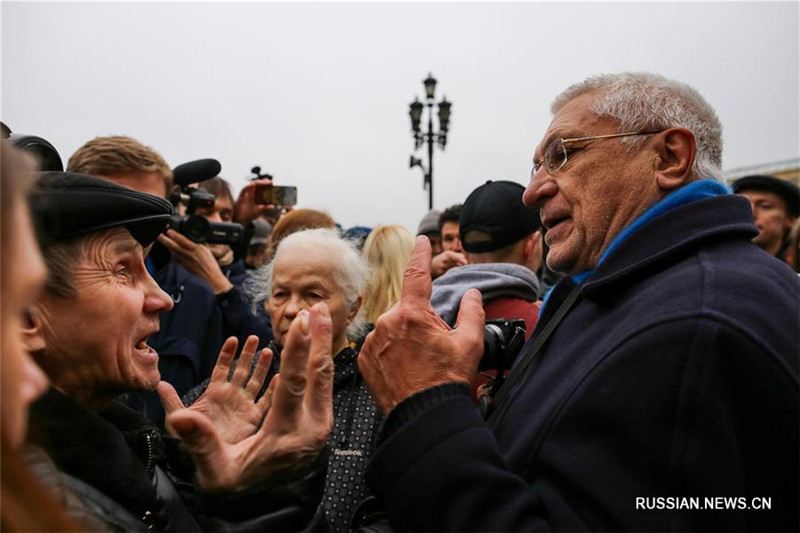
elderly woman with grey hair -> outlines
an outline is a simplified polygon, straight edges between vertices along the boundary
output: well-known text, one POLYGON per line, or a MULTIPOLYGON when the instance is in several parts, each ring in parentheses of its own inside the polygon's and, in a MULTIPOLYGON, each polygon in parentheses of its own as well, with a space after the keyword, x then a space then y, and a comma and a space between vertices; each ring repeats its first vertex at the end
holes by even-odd
POLYGON ((368 276, 368 266, 353 244, 340 238, 334 229, 312 229, 291 234, 281 241, 271 262, 261 269, 250 287, 254 301, 266 301, 266 309, 271 314, 277 352, 297 314, 319 302, 325 302, 330 312, 332 327, 332 351, 335 369, 334 386, 334 426, 328 441, 330 451, 325 490, 320 508, 333 531, 351 530, 354 511, 369 494, 363 473, 374 448, 374 437, 383 418, 359 374, 355 344, 348 341, 363 335, 364 323, 357 318, 368 276))

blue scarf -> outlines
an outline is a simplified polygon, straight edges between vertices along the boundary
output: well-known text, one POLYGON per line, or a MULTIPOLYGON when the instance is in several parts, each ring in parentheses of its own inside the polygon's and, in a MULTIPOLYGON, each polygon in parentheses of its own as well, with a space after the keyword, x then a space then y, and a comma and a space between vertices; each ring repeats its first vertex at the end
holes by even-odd
MULTIPOLYGON (((603 253, 598 262, 598 266, 619 247, 621 243, 645 224, 671 210, 686 204, 699 200, 716 196, 733 193, 728 185, 711 179, 705 179, 693 182, 669 194, 648 209, 615 237, 603 253)), ((577 284, 582 283, 593 274, 595 270, 587 270, 570 276, 571 280, 577 284)), ((544 296, 545 304, 553 288, 552 286, 544 296)))

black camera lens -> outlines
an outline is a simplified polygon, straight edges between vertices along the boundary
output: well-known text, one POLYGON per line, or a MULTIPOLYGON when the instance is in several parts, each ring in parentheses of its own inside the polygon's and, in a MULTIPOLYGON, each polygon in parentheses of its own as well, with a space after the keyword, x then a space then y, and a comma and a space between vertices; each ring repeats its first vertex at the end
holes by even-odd
POLYGON ((184 224, 183 233, 194 242, 201 243, 205 242, 210 232, 210 222, 204 217, 195 215, 187 218, 184 224))

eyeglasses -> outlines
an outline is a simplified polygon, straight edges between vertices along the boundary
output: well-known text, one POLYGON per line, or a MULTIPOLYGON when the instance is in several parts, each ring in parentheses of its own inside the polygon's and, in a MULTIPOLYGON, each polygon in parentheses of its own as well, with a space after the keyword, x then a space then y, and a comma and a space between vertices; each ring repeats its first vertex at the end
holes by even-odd
POLYGON ((650 135, 660 133, 659 131, 649 131, 645 132, 632 132, 573 138, 567 139, 559 138, 552 141, 547 147, 544 152, 543 161, 534 161, 531 175, 535 174, 543 164, 549 174, 554 175, 567 163, 568 155, 567 144, 572 143, 623 137, 641 135, 650 135))

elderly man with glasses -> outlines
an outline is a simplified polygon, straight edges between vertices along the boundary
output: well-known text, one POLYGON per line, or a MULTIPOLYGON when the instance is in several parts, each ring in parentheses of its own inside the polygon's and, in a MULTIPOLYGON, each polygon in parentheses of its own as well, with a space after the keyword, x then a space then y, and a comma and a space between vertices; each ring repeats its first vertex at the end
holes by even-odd
POLYGON ((401 530, 452 531, 616 530, 798 530, 800 403, 798 374, 800 282, 786 265, 762 252, 749 241, 756 233, 748 203, 721 183, 721 126, 713 109, 693 87, 652 74, 627 73, 590 78, 565 90, 552 105, 554 117, 533 157, 533 174, 522 198, 526 205, 539 207, 549 249, 548 265, 565 276, 546 299, 536 327, 483 420, 469 399, 469 385, 481 356, 483 315, 480 293, 472 290, 463 297, 456 329, 450 331, 430 308, 429 244, 419 237, 405 277, 402 302, 378 320, 360 355, 361 370, 379 406, 388 415, 367 475, 394 527, 401 530))

